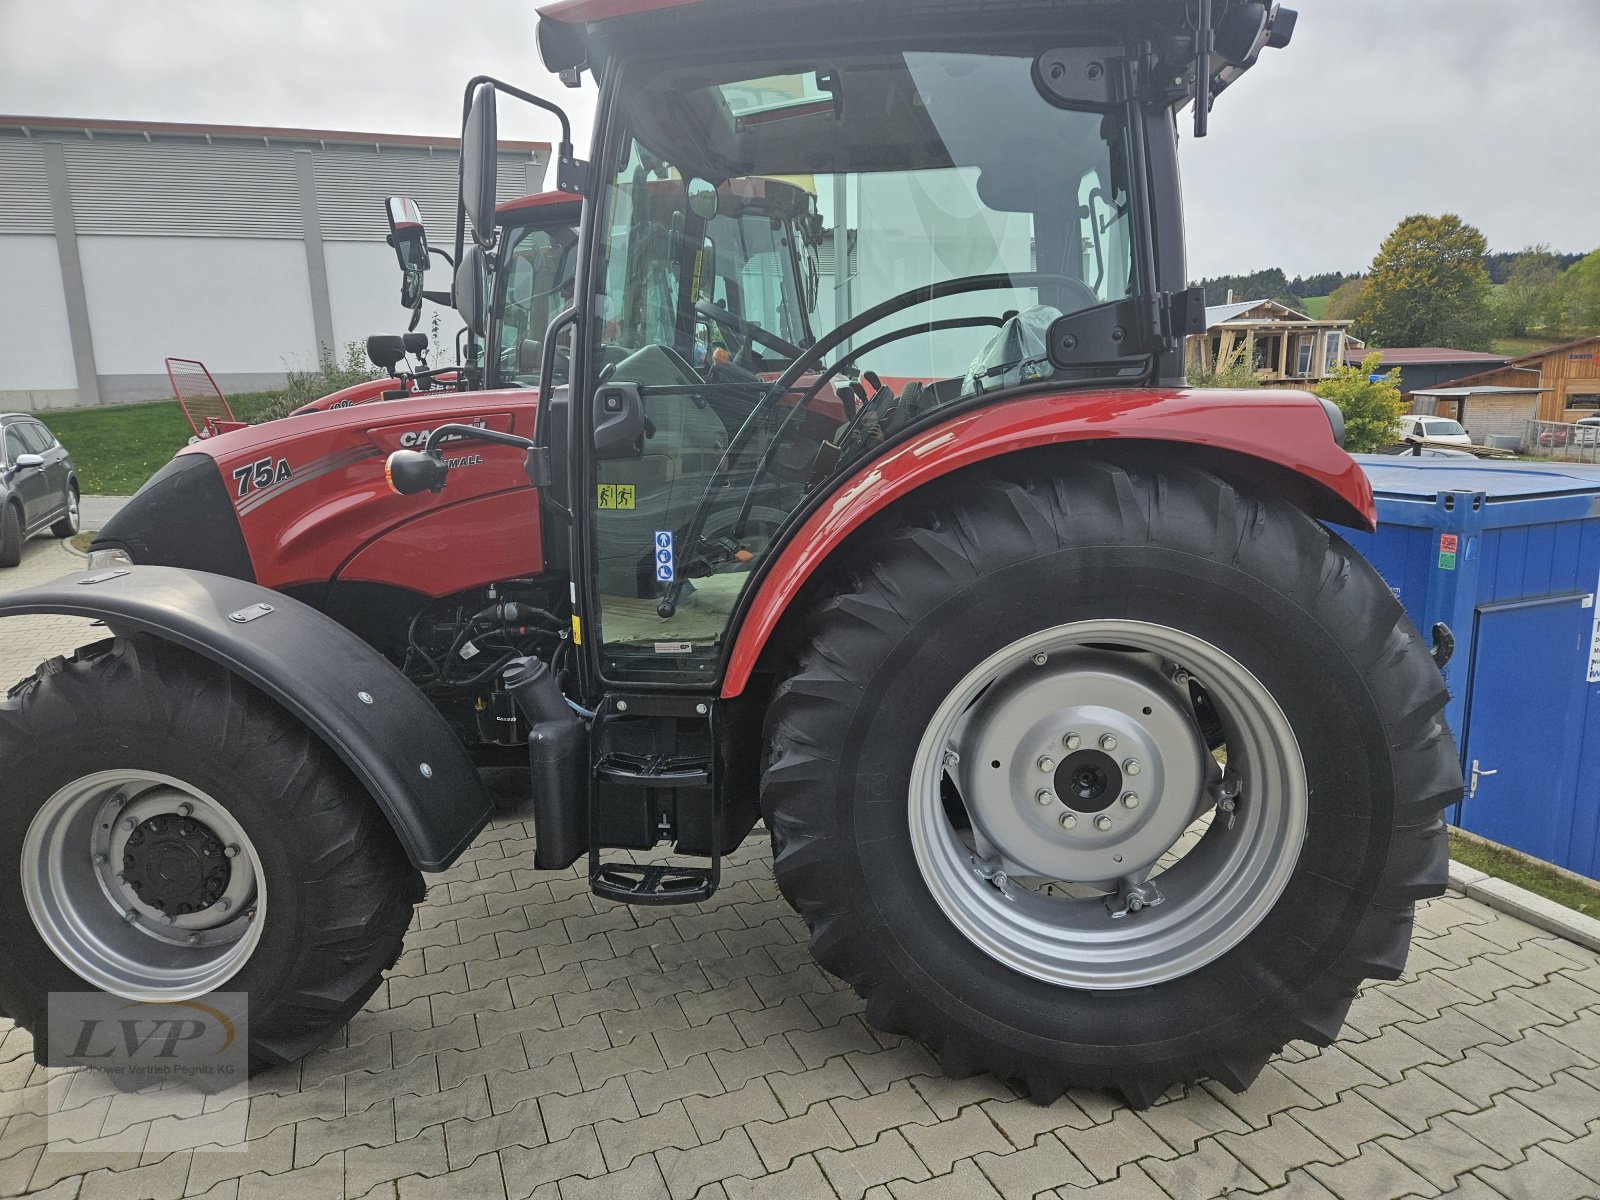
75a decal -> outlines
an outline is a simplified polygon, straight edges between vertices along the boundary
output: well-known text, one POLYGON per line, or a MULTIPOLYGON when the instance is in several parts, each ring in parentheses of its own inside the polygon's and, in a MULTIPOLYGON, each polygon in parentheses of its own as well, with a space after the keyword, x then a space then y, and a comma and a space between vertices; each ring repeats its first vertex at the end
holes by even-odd
POLYGON ((239 467, 231 473, 237 485, 236 498, 243 499, 253 490, 258 490, 292 478, 293 472, 286 459, 274 459, 267 457, 239 467))

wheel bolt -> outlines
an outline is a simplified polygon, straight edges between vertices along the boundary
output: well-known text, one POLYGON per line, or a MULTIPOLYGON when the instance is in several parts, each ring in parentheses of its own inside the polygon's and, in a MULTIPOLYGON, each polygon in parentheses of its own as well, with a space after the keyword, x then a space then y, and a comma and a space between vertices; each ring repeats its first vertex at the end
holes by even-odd
POLYGON ((126 884, 127 880, 126 875, 119 871, 115 876, 116 882, 120 884, 126 884))
POLYGON ((108 861, 108 855, 102 852, 94 854, 93 859, 94 865, 99 866, 105 865, 108 861))
POLYGON ((1068 812, 1063 814, 1060 819, 1060 823, 1063 828, 1071 829, 1075 827, 1077 823, 1077 817, 1072 813, 1068 812))
POLYGON ((1075 750, 1081 745, 1081 738, 1075 733, 1067 733, 1062 740, 1064 746, 1069 750, 1075 750))
POLYGON ((198 946, 201 942, 201 935, 197 933, 190 933, 186 940, 187 944, 191 946, 198 946))
POLYGON ((225 849, 226 856, 230 858, 236 857, 240 852, 240 847, 236 844, 229 844, 225 849))
POLYGON ((1047 789, 1041 789, 1036 794, 1036 799, 1039 805, 1043 806, 1047 806, 1053 803, 1055 799, 1054 795, 1047 789))
POLYGON ((193 814, 193 805, 186 802, 180 804, 178 808, 179 814, 185 818, 193 814))
POLYGON ((1143 768, 1137 759, 1130 758, 1124 762, 1123 767, 1125 774, 1132 776, 1137 776, 1143 768))
POLYGON ((1054 771, 1056 767, 1055 760, 1048 756, 1043 756, 1038 761, 1038 767, 1041 772, 1050 773, 1054 771))
POLYGON ((134 909, 129 908, 124 914, 124 919, 129 923, 136 923, 139 919, 139 913, 134 909))
POLYGON ((943 761, 946 766, 952 767, 958 765, 960 761, 960 757, 958 753, 952 749, 945 749, 943 756, 943 761))
POLYGON ((224 912, 228 911, 231 907, 231 901, 225 897, 220 899, 216 902, 216 906, 219 911, 224 912))
POLYGON ((1116 737, 1110 734, 1105 734, 1100 740, 1100 745, 1103 751, 1109 752, 1114 751, 1118 745, 1118 741, 1116 737))
POLYGON ((110 803, 115 807, 122 807, 126 802, 126 798, 125 794, 119 792, 112 797, 110 803))
POLYGON ((124 819, 121 823, 121 827, 126 831, 132 831, 138 826, 132 817, 124 819))
POLYGON ((1043 652, 1034 654, 1032 662, 1037 666, 1043 666, 1047 664, 1048 660, 1048 656, 1043 652))
POLYGON ((1123 804, 1126 808, 1131 809, 1137 808, 1140 803, 1140 798, 1138 794, 1130 791, 1123 794, 1121 798, 1123 804))
POLYGON ((1096 828, 1102 831, 1106 831, 1112 829, 1112 819, 1108 816, 1102 815, 1097 817, 1095 822, 1096 828))

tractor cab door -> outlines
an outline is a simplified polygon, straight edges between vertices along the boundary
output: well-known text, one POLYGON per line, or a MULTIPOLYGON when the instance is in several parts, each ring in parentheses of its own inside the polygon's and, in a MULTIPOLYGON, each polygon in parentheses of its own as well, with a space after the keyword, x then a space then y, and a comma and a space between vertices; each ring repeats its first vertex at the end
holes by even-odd
POLYGON ((594 161, 615 165, 598 186, 589 218, 585 287, 592 295, 570 475, 581 515, 574 574, 591 681, 600 692, 642 684, 713 687, 741 592, 808 503, 879 453, 900 432, 949 409, 1053 378, 1045 333, 1060 315, 1126 301, 1138 286, 1127 111, 1113 105, 1058 106, 1038 91, 1032 54, 993 52, 870 51, 797 69, 792 62, 731 79, 727 68, 677 67, 623 79, 616 121, 594 161), (1019 154, 1012 140, 1025 136, 1060 150, 1049 157, 1019 154))

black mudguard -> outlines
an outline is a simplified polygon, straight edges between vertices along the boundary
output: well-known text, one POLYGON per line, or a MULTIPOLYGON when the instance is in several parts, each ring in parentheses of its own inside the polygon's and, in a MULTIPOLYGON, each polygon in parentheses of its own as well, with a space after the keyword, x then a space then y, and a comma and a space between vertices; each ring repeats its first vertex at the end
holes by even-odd
POLYGON ((0 617, 28 614, 66 615, 102 620, 121 633, 148 632, 216 662, 267 694, 318 735, 368 788, 391 823, 413 864, 423 871, 445 870, 470 844, 491 816, 492 803, 458 738, 432 704, 385 658, 334 620, 285 595, 234 578, 167 567, 132 566, 67 577, 0 597, 0 617))

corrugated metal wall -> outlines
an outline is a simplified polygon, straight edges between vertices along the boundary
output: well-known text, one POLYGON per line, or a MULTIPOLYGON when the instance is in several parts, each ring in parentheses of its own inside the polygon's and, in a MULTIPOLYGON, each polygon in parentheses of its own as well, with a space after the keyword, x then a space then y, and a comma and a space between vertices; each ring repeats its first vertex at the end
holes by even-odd
POLYGON ((79 235, 138 233, 187 236, 298 238, 302 236, 299 191, 292 150, 222 144, 211 145, 86 141, 63 143, 75 219, 79 235))
MULTIPOLYGON (((430 238, 443 247, 453 235, 458 189, 458 158, 453 151, 433 153, 385 149, 378 153, 331 151, 314 154, 314 166, 322 237, 331 240, 383 240, 389 232, 381 201, 390 194, 404 194, 416 201, 423 214, 430 238)), ((530 193, 530 157, 501 155, 497 173, 498 194, 504 199, 530 193)))
POLYGON ((36 143, 17 140, 0 140, 0 233, 49 234, 54 231, 40 146, 36 143))

